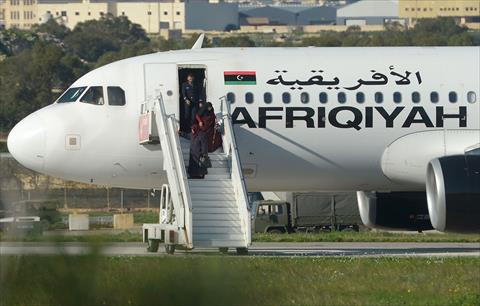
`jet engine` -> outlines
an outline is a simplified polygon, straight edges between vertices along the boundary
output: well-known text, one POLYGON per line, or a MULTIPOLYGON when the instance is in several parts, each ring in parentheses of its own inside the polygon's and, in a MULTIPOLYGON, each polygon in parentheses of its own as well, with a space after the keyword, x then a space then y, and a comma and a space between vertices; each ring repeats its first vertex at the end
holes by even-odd
POLYGON ((388 193, 370 192, 358 191, 357 196, 360 214, 363 223, 367 226, 371 228, 390 230, 397 230, 420 231, 429 230, 433 229, 429 216, 426 196, 425 192, 392 192, 388 193))
POLYGON ((467 233, 480 233, 480 150, 478 149, 470 154, 449 156, 433 159, 428 165, 427 169, 426 184, 428 208, 431 221, 434 228, 440 231, 467 233))

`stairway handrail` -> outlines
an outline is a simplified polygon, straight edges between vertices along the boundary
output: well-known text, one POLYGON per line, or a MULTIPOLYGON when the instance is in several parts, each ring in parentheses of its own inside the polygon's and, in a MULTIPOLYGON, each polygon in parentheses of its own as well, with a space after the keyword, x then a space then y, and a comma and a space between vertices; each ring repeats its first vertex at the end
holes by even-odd
POLYGON ((230 109, 231 109, 229 101, 224 96, 220 98, 221 104, 221 111, 223 122, 224 152, 230 155, 232 163, 231 168, 231 178, 236 194, 237 204, 245 232, 245 237, 248 245, 251 245, 251 216, 247 192, 241 164, 240 157, 233 127, 230 109))
POLYGON ((193 248, 192 223, 192 209, 187 177, 182 152, 179 146, 175 126, 173 123, 174 118, 166 114, 162 95, 160 94, 154 99, 153 109, 158 111, 155 117, 159 134, 160 140, 165 139, 166 143, 161 145, 164 156, 163 163, 166 168, 171 190, 171 194, 175 198, 173 203, 180 203, 181 207, 177 207, 175 214, 180 221, 179 226, 183 228, 185 235, 185 241, 188 248, 193 248), (180 178, 177 169, 179 170, 183 179, 180 178))

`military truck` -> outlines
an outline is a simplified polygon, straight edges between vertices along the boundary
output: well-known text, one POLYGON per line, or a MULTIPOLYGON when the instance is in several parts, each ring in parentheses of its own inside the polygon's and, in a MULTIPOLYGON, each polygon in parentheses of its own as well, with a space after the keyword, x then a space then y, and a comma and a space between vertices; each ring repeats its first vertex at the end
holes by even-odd
POLYGON ((305 232, 316 232, 337 230, 338 231, 358 231, 362 223, 360 217, 355 193, 337 193, 333 194, 319 193, 293 193, 288 197, 290 201, 274 201, 268 200, 256 201, 252 206, 252 212, 254 212, 254 232, 280 233, 305 232))

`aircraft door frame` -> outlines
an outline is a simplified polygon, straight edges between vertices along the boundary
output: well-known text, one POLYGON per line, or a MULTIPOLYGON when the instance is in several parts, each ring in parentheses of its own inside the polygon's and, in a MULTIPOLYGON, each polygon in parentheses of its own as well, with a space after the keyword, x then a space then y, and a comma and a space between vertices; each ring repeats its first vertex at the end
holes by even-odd
POLYGON ((144 97, 145 101, 154 98, 161 92, 165 108, 167 114, 174 114, 177 119, 179 118, 178 102, 179 96, 178 67, 176 63, 144 63, 144 97))

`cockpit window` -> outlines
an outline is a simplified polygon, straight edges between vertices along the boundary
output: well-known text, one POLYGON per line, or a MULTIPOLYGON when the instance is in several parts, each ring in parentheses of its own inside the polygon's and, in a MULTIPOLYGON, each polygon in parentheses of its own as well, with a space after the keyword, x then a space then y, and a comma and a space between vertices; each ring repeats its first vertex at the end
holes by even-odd
POLYGON ((99 86, 91 86, 82 97, 80 101, 80 102, 97 105, 104 105, 104 102, 103 87, 99 86))
POLYGON ((126 104, 125 93, 123 89, 119 87, 107 87, 109 105, 118 106, 122 106, 126 104))
POLYGON ((85 90, 87 88, 85 87, 74 87, 69 89, 58 99, 57 103, 64 103, 73 102, 77 100, 85 90))

